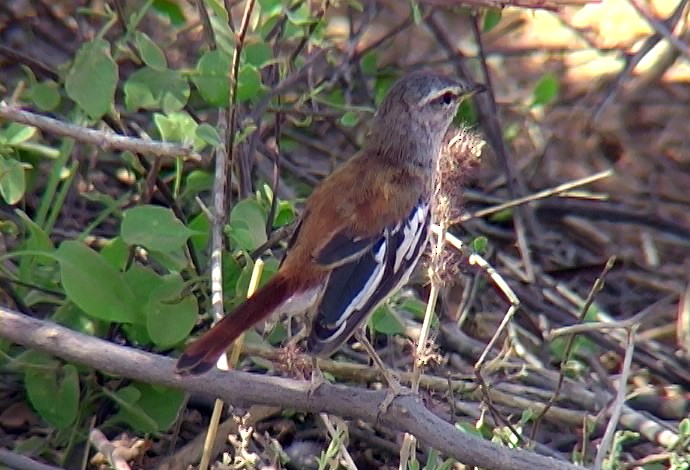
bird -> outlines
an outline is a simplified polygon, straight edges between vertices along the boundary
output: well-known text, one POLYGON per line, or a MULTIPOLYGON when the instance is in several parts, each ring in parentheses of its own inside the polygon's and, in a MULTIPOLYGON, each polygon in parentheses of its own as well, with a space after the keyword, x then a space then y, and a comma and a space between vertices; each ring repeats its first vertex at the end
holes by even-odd
MULTIPOLYGON (((307 200, 278 271, 265 285, 199 338, 189 344, 178 359, 176 368, 179 374, 201 374, 210 370, 235 339, 255 324, 276 315, 291 315, 308 312, 310 324, 305 352, 313 357, 329 357, 353 335, 360 339, 368 317, 384 301, 407 282, 428 241, 435 170, 444 137, 456 114, 460 101, 485 88, 480 84, 469 85, 433 71, 423 70, 407 74, 395 82, 373 116, 365 143, 359 151, 317 186, 307 200)), ((367 352, 375 354, 368 344, 367 352)))

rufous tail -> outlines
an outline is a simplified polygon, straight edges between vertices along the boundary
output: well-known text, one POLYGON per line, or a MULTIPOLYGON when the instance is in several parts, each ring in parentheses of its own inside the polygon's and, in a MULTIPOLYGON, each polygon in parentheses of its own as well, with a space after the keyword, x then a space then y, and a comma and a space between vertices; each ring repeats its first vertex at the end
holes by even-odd
POLYGON ((242 332, 276 312, 291 295, 289 284, 279 273, 263 287, 234 310, 231 314, 227 315, 202 336, 187 346, 179 358, 176 366, 178 373, 185 375, 190 374, 196 375, 204 373, 213 368, 221 356, 242 332))

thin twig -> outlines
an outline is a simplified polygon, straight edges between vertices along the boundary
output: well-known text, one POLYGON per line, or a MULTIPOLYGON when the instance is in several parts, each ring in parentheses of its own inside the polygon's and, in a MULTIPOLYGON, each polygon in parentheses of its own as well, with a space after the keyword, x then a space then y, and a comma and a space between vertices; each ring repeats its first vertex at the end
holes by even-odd
POLYGON ((471 219, 484 217, 508 209, 531 202, 550 197, 609 177, 615 174, 614 170, 609 169, 584 178, 572 181, 550 188, 546 189, 530 195, 508 201, 507 202, 466 214, 453 221, 453 223, 463 223, 471 219))
MULTIPOLYGON (((557 400, 565 379, 565 373, 567 362, 570 358, 571 353, 575 343, 575 334, 568 337, 560 365, 559 376, 552 398, 547 403, 543 411, 535 418, 533 428, 530 439, 534 440, 536 436, 542 420, 548 410, 557 400)), ((615 263, 615 256, 611 256, 608 260, 599 277, 597 278, 589 292, 586 300, 582 306, 577 323, 583 323, 587 314, 597 295, 604 288, 604 281, 607 275, 613 267, 615 263)))
POLYGON ((654 17, 648 9, 637 0, 628 0, 633 7, 647 22, 653 29, 670 43, 677 51, 688 59, 690 59, 690 51, 688 48, 688 44, 685 44, 677 37, 673 33, 664 22, 654 17))
POLYGON ((618 385, 618 391, 610 413, 610 418, 595 458, 594 470, 601 470, 605 458, 611 449, 613 438, 620 418, 623 410, 623 407, 627 393, 627 384, 630 373, 632 360, 635 347, 635 332, 638 327, 634 326, 628 329, 627 334, 625 353, 621 372, 618 385))
MULTIPOLYGON (((249 25, 249 20, 255 4, 255 0, 248 0, 245 5, 244 11, 239 30, 236 34, 236 43, 231 63, 230 78, 230 100, 226 126, 227 130, 225 141, 226 152, 228 156, 228 167, 232 169, 235 154, 234 149, 235 136, 237 129, 237 94, 239 77, 240 57, 244 44, 249 25)), ((230 174, 232 178, 232 170, 230 174)), ((228 197, 228 201, 232 200, 228 197)))
POLYGON ((53 135, 72 138, 79 142, 96 145, 104 149, 112 149, 150 155, 157 157, 176 158, 186 158, 196 161, 201 161, 200 155, 190 146, 182 146, 172 143, 133 138, 116 134, 112 132, 91 129, 26 111, 0 101, 0 118, 36 127, 53 135))

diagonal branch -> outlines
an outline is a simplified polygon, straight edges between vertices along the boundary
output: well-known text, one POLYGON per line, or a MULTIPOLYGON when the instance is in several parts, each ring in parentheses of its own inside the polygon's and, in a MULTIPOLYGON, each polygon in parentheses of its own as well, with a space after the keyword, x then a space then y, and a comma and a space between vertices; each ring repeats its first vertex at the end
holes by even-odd
POLYGON ((93 129, 65 122, 23 110, 0 101, 0 118, 15 122, 33 126, 53 135, 72 138, 79 142, 96 145, 104 149, 113 149, 162 157, 175 158, 188 158, 199 162, 202 157, 189 146, 182 146, 171 143, 134 138, 121 135, 111 132, 93 129))
POLYGON ((173 359, 121 346, 96 338, 78 333, 56 324, 28 317, 0 306, 0 337, 39 350, 110 373, 147 382, 179 388, 188 391, 222 398, 225 402, 244 407, 256 404, 274 405, 306 412, 331 414, 353 419, 359 419, 403 432, 414 434, 420 441, 468 465, 497 470, 511 470, 517 468, 529 468, 533 470, 576 470, 582 468, 564 461, 559 461, 520 449, 510 449, 463 433, 425 408, 419 397, 407 395, 396 398, 385 413, 378 410, 386 395, 386 390, 375 391, 325 383, 310 394, 310 382, 235 371, 223 372, 216 370, 200 376, 181 377, 175 373, 173 359))

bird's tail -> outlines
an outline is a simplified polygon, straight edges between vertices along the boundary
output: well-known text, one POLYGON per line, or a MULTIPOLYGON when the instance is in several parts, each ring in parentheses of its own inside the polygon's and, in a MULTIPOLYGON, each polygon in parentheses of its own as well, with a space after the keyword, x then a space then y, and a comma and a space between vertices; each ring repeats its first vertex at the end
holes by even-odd
POLYGON ((281 307, 291 297, 291 291, 288 281, 278 273, 263 287, 239 306, 230 314, 225 317, 202 336, 187 346, 177 362, 177 372, 183 374, 201 374, 213 368, 220 357, 240 334, 250 327, 279 311, 281 307))

